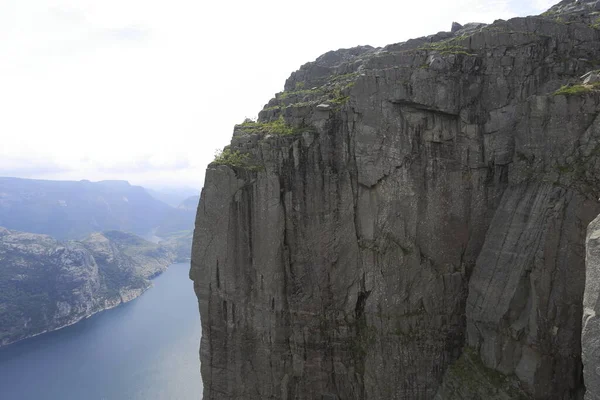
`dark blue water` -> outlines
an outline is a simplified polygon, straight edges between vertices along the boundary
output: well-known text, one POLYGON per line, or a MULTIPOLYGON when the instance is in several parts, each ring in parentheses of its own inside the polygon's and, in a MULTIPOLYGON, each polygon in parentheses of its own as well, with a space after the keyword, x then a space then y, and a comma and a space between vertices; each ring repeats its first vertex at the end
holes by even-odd
POLYGON ((107 310, 69 327, 16 343, 0 350, 0 399, 15 400, 43 399, 50 400, 88 399, 93 400, 193 400, 201 399, 202 389, 198 356, 200 333, 200 322, 196 299, 191 282, 188 278, 189 264, 174 264, 163 274, 154 280, 154 286, 137 299, 111 310, 107 310))

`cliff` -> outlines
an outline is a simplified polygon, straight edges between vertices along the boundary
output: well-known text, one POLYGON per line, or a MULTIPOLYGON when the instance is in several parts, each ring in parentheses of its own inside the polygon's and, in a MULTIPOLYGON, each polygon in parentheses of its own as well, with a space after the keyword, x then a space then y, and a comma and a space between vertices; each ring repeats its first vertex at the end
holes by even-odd
POLYGON ((200 353, 205 400, 230 399, 581 399, 585 392, 581 340, 585 278, 585 240, 587 224, 600 212, 598 176, 600 172, 600 29, 600 2, 565 0, 540 16, 453 27, 451 31, 375 49, 367 46, 329 52, 291 74, 281 92, 260 112, 258 122, 247 121, 235 127, 231 144, 208 168, 196 220, 190 273, 199 302, 203 330, 200 353))
POLYGON ((114 231, 93 234, 84 241, 59 242, 49 236, 11 231, 0 227, 0 346, 72 324, 95 313, 134 299, 151 286, 149 279, 164 271, 172 261, 173 255, 166 249, 130 234, 114 231))
POLYGON ((588 226, 588 231, 586 245, 586 285, 584 299, 584 313, 582 338, 584 373, 584 379, 586 387, 586 400, 596 400, 600 399, 600 321, 598 315, 600 312, 600 304, 599 300, 600 292, 600 215, 588 226))

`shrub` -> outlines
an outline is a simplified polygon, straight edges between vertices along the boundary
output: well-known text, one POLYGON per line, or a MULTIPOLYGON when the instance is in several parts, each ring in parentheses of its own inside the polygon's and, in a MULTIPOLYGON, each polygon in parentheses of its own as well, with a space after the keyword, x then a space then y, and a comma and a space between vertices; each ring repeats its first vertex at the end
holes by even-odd
POLYGON ((241 153, 237 150, 233 152, 227 147, 221 151, 217 151, 213 163, 219 165, 227 165, 232 166, 243 167, 247 165, 249 161, 250 155, 246 153, 241 153))

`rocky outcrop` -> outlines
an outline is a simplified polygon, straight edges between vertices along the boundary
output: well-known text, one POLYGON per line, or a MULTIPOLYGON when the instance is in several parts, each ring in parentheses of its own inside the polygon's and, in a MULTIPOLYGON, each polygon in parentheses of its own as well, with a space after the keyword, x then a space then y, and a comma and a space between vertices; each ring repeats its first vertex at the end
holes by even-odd
POLYGON ((517 18, 488 25, 470 24, 438 34, 376 49, 367 46, 327 53, 293 73, 280 93, 263 108, 257 122, 248 121, 235 127, 231 144, 208 168, 196 222, 191 273, 199 301, 203 330, 201 353, 204 399, 508 399, 512 398, 581 399, 584 391, 580 340, 585 278, 585 233, 587 224, 600 212, 598 178, 600 171, 600 90, 580 77, 600 67, 600 32, 595 25, 595 2, 564 2, 540 17, 517 18))
POLYGON ((600 320, 598 316, 600 313, 600 304, 599 300, 600 290, 600 215, 588 227, 586 246, 586 284, 584 300, 584 310, 582 339, 584 374, 586 389, 585 400, 595 400, 600 399, 600 320))
POLYGON ((115 231, 93 234, 84 241, 59 242, 49 236, 11 231, 0 227, 0 346, 42 333, 58 329, 74 323, 95 313, 134 299, 146 290, 151 284, 148 279, 164 271, 174 258, 168 250, 133 235, 115 231))

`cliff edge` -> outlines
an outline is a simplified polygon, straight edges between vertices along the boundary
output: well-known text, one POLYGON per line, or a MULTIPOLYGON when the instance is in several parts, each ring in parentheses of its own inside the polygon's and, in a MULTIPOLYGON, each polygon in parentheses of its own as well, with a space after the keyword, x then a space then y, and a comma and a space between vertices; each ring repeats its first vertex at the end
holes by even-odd
POLYGON ((203 332, 200 351, 205 400, 242 399, 581 399, 585 392, 581 345, 587 224, 600 213, 600 82, 600 1, 563 1, 542 15, 484 24, 455 25, 451 31, 379 48, 365 46, 329 52, 291 74, 284 89, 260 111, 259 119, 235 126, 231 145, 208 167, 196 221, 190 274, 199 300, 203 332))

